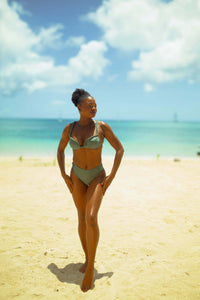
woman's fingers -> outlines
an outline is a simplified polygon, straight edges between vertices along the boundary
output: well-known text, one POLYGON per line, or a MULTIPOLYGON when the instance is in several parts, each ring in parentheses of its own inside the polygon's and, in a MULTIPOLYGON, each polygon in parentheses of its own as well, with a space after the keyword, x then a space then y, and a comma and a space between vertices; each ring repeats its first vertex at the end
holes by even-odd
POLYGON ((111 183, 112 182, 112 178, 108 176, 104 179, 104 181, 100 184, 102 187, 103 195, 104 195, 107 189, 111 183))
POLYGON ((73 183, 70 177, 68 175, 65 177, 65 181, 68 188, 71 193, 72 193, 73 189, 73 183))
POLYGON ((72 194, 73 188, 73 183, 70 177, 69 185, 69 189, 72 194))
POLYGON ((108 177, 106 177, 102 183, 99 184, 102 186, 102 191, 103 195, 104 195, 106 191, 108 186, 107 183, 106 178, 108 177))

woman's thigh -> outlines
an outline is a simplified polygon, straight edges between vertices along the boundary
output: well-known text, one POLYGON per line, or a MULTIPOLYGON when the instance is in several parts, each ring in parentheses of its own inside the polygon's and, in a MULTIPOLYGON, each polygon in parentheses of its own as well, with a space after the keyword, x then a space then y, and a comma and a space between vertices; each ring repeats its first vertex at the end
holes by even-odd
POLYGON ((102 198, 103 198, 102 187, 100 184, 104 179, 106 175, 104 169, 99 175, 99 176, 95 178, 89 186, 86 193, 87 201, 86 213, 91 215, 91 213, 94 217, 97 216, 99 208, 101 204, 102 198))
POLYGON ((72 169, 71 171, 71 177, 73 184, 72 196, 76 207, 78 211, 78 214, 85 214, 86 205, 87 203, 87 196, 86 198, 87 192, 87 187, 74 173, 72 169))

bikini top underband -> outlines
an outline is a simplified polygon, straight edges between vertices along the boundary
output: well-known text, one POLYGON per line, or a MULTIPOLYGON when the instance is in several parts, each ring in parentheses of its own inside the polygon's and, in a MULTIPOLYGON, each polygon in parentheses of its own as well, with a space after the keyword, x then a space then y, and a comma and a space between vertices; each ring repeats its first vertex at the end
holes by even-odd
POLYGON ((72 131, 76 122, 73 123, 70 131, 69 138, 70 138, 69 143, 71 147, 73 150, 77 150, 81 148, 96 149, 100 147, 101 146, 101 142, 98 133, 98 126, 97 121, 95 121, 96 127, 96 135, 94 135, 85 140, 84 144, 81 146, 78 141, 74 139, 71 137, 72 131))

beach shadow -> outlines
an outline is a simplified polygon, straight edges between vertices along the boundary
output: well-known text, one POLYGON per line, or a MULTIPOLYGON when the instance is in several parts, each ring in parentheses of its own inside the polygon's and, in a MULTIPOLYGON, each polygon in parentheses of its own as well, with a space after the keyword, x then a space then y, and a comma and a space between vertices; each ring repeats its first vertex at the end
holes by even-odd
MULTIPOLYGON (((83 277, 84 274, 79 271, 79 270, 82 265, 81 263, 71 263, 67 265, 63 268, 58 268, 56 264, 52 263, 50 264, 49 264, 47 268, 57 277, 59 281, 64 282, 70 283, 72 284, 81 285, 83 277)), ((109 277, 109 278, 114 274, 113 272, 99 273, 98 272, 95 268, 94 270, 94 281, 103 277, 109 277)), ((94 288, 94 283, 93 286, 94 288)))

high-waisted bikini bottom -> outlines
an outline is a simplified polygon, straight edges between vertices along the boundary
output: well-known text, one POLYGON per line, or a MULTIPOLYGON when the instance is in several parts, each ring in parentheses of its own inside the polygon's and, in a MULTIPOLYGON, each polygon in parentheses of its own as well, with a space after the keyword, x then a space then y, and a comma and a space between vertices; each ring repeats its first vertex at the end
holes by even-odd
POLYGON ((77 166, 73 163, 72 164, 72 169, 74 173, 82 182, 88 186, 90 185, 90 184, 102 171, 104 169, 102 164, 92 169, 83 169, 77 166))

